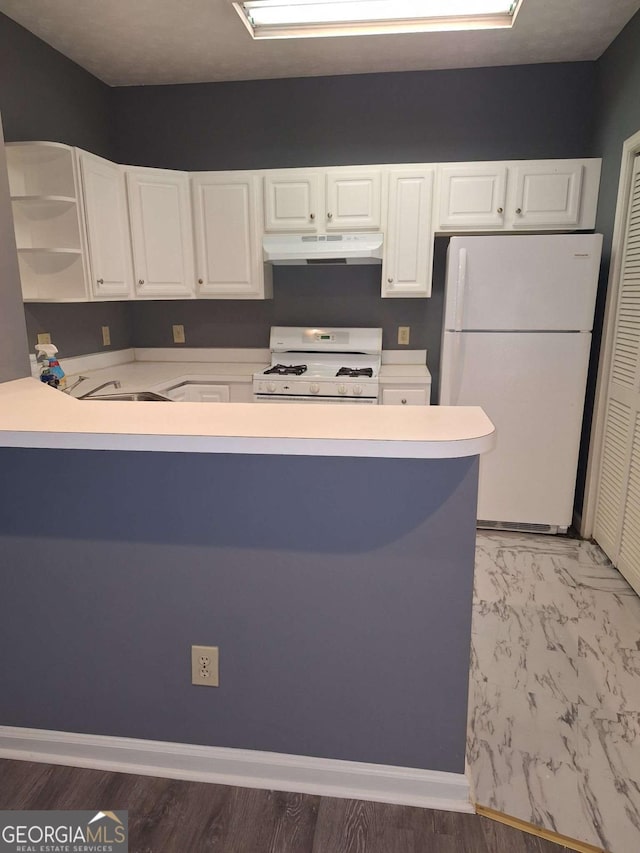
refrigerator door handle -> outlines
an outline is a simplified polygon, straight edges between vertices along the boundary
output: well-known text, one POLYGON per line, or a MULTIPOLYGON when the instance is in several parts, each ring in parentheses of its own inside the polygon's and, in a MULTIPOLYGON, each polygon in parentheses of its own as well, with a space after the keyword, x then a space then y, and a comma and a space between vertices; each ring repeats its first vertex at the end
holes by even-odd
POLYGON ((449 405, 458 405, 461 390, 464 354, 463 352, 464 342, 464 336, 459 332, 453 335, 453 342, 451 364, 450 398, 449 405))
POLYGON ((459 251, 458 261, 456 295, 454 326, 454 330, 458 332, 462 330, 464 303, 467 281, 467 249, 461 248, 459 251))

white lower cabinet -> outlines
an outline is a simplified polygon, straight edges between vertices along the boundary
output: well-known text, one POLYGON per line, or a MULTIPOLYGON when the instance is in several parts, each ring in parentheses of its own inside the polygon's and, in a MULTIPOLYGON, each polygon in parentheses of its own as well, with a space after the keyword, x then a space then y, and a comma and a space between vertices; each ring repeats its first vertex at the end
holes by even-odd
POLYGON ((130 298, 133 292, 133 274, 125 179, 122 167, 109 161, 80 150, 78 156, 82 181, 89 261, 91 292, 95 300, 130 298))
POLYGON ((262 258, 262 238, 263 228, 259 189, 259 177, 252 173, 226 172, 197 174, 192 177, 193 209, 197 274, 197 296, 204 297, 238 299, 263 299, 272 296, 272 267, 265 267, 262 258))
POLYGON ((424 387, 394 387, 382 388, 382 405, 406 405, 413 406, 430 404, 430 397, 429 388, 424 387))
POLYGON ((185 382, 174 388, 169 389, 166 395, 175 402, 198 402, 211 403, 230 402, 230 389, 228 385, 221 384, 190 382, 185 382))
POLYGON ((431 293, 433 253, 432 201, 435 168, 425 170, 405 169, 390 169, 389 174, 388 210, 382 278, 382 297, 428 297, 431 293))
POLYGON ((189 174, 171 170, 149 169, 126 169, 126 177, 132 240, 136 297, 148 298, 188 298, 193 296, 193 245, 190 206, 189 174))

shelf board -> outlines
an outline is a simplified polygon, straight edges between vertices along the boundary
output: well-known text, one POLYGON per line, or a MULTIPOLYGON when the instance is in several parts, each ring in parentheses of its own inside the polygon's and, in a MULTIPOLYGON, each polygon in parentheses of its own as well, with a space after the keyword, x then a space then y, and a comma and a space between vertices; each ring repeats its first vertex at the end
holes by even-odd
POLYGON ((78 203, 75 197, 62 195, 16 195, 11 197, 11 202, 29 210, 49 210, 54 211, 56 208, 64 210, 78 203))
POLYGON ((49 254, 54 255, 54 254, 77 255, 82 254, 82 250, 74 248, 54 248, 32 247, 18 247, 18 252, 26 254, 39 254, 44 255, 49 254))

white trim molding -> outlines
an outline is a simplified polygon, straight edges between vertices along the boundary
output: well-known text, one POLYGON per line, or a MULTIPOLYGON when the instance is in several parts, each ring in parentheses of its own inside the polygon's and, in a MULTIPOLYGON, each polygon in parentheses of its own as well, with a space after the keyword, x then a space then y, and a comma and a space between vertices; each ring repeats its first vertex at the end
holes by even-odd
POLYGON ((623 147, 613 235, 601 348, 598 369, 594 411, 591 429, 584 499, 579 531, 584 538, 589 539, 593 535, 606 411, 606 403, 615 334, 615 326, 622 265, 627 211, 631 194, 631 180, 635 157, 640 154, 640 130, 624 142, 623 147))
POLYGON ((0 758, 29 761, 210 783, 388 803, 468 813, 476 811, 471 803, 469 782, 464 774, 257 751, 45 730, 0 726, 0 758))

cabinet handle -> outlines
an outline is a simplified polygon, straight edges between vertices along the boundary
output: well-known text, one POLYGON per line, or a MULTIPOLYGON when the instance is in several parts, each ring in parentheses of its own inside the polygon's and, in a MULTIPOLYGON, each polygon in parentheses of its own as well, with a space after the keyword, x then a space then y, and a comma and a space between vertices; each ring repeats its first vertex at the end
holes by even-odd
POLYGON ((144 281, 143 279, 139 279, 138 282, 139 285, 144 285, 144 281))
POLYGON ((327 213, 327 217, 330 221, 333 217, 333 214, 330 212, 327 213))
POLYGON ((521 215, 522 214, 522 210, 521 208, 517 208, 515 212, 516 212, 517 215, 521 215))
POLYGON ((497 210, 498 215, 503 213, 503 207, 499 207, 497 210))
POLYGON ((309 215, 310 220, 315 220, 315 215, 314 213, 310 213, 310 217, 309 215))
POLYGON ((407 404, 407 400, 408 399, 404 398, 401 401, 402 406, 407 404))
POLYGON ((387 280, 389 284, 392 284, 394 282, 394 278, 389 276, 387 280))
POLYGON ((202 285, 204 282, 203 283, 203 278, 198 278, 198 284, 202 285))
POLYGON ((104 279, 100 278, 96 280, 98 285, 103 285, 104 283, 104 279))

